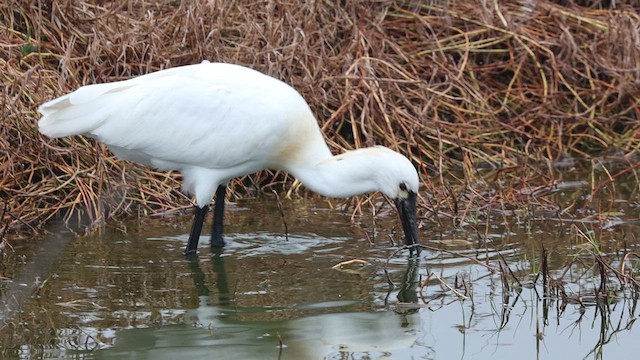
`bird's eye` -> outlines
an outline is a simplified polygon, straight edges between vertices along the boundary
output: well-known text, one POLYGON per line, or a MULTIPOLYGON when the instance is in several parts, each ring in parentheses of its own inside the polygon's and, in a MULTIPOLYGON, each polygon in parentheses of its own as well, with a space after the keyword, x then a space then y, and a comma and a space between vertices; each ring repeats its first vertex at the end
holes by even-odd
POLYGON ((399 188, 401 189, 399 190, 406 191, 407 189, 406 184, 404 183, 400 183, 399 188))

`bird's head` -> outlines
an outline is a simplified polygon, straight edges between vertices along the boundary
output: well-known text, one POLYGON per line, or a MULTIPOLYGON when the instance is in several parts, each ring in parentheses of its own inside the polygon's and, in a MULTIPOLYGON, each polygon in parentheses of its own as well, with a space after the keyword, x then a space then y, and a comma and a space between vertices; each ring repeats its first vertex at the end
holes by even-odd
MULTIPOLYGON (((354 150, 361 153, 357 155, 368 158, 371 161, 365 162, 361 162, 368 164, 369 169, 368 173, 371 178, 367 180, 374 182, 376 189, 394 201, 398 212, 405 236, 405 244, 408 246, 414 245, 418 255, 420 253, 416 207, 417 194, 419 189, 419 177, 415 168, 408 158, 397 152, 382 146, 376 146, 376 147, 354 150)), ((409 248, 413 254, 413 248, 409 248)))
POLYGON ((397 152, 382 146, 377 146, 352 150, 323 160, 316 164, 304 164, 285 168, 304 183, 310 189, 323 195, 331 197, 346 197, 375 191, 379 191, 389 198, 393 200, 397 208, 405 235, 405 244, 409 246, 415 245, 409 249, 412 255, 414 247, 419 254, 420 250, 416 212, 416 203, 419 186, 419 179, 417 171, 409 159, 397 152))

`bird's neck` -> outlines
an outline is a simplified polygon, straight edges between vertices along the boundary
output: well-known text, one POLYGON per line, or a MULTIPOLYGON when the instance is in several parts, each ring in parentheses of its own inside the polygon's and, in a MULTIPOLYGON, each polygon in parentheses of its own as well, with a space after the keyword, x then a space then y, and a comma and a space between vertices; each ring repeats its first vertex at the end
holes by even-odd
POLYGON ((378 190, 375 181, 372 175, 371 166, 373 165, 367 158, 350 156, 349 152, 347 153, 328 157, 317 162, 303 165, 288 169, 290 173, 303 183, 307 188, 324 196, 331 197, 348 197, 378 190))

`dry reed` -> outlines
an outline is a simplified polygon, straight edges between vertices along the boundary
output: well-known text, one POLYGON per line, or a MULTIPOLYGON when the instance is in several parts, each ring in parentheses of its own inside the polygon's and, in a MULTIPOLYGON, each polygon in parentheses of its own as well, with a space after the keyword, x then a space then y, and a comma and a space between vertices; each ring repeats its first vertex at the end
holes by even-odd
MULTIPOLYGON (((640 72, 640 17, 635 2, 521 0, 517 1, 377 1, 373 2, 221 1, 91 1, 11 0, 0 3, 0 73, 2 77, 0 157, 0 195, 6 207, 2 220, 11 230, 40 225, 57 214, 82 208, 97 222, 116 214, 156 213, 188 207, 189 202, 179 191, 179 177, 118 161, 100 145, 81 137, 50 141, 37 134, 37 105, 86 84, 120 80, 165 68, 209 60, 236 63, 253 67, 293 85, 309 102, 331 147, 336 151, 381 143, 407 154, 418 165, 430 195, 422 199, 421 207, 448 212, 457 218, 477 209, 535 202, 536 206, 548 206, 533 190, 554 183, 536 163, 613 153, 629 160, 640 148, 639 96, 640 72), (428 174, 459 168, 459 181, 450 188, 428 174), (482 165, 501 169, 492 176, 503 185, 497 193, 477 172, 482 165)), ((261 188, 290 183, 286 176, 267 171, 232 184, 233 196, 261 188)))

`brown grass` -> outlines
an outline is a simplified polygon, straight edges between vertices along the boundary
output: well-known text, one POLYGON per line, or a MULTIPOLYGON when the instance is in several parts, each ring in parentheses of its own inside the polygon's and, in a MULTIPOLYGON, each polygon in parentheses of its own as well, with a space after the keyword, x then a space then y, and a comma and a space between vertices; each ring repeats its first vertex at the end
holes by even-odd
MULTIPOLYGON (((531 195, 530 189, 554 185, 546 170, 528 171, 543 163, 613 154, 629 162, 640 148, 639 94, 640 74, 640 17, 633 1, 527 1, 394 1, 358 2, 194 1, 6 1, 0 3, 0 73, 2 77, 0 157, 0 194, 6 206, 2 220, 12 230, 39 225, 65 210, 82 209, 98 222, 115 214, 157 213, 187 207, 190 203, 179 191, 179 175, 158 172, 116 160, 105 148, 81 137, 50 141, 37 134, 37 105, 86 84, 120 80, 165 68, 208 60, 244 64, 290 83, 308 99, 332 148, 336 151, 382 143, 406 154, 419 166, 429 195, 421 205, 464 217, 469 211, 490 207, 508 208, 510 204, 530 204, 545 207, 544 199, 531 195), (459 169, 458 180, 453 182, 426 175, 459 169), (489 178, 478 176, 479 167, 500 169, 489 178), (500 192, 495 192, 495 181, 503 181, 500 192)), ((268 171, 235 183, 234 197, 267 186, 287 185, 290 179, 268 171)))

